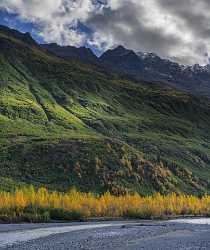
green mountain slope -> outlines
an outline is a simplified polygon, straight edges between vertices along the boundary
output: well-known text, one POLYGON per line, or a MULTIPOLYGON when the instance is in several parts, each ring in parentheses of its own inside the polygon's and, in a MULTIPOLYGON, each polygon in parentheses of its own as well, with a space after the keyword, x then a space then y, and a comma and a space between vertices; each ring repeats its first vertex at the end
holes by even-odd
POLYGON ((83 191, 103 192, 109 190, 115 194, 119 194, 129 191, 136 191, 146 194, 158 191, 165 193, 174 191, 199 194, 210 192, 210 115, 210 106, 208 100, 202 100, 177 91, 173 89, 155 85, 136 84, 101 72, 91 66, 72 61, 66 61, 49 54, 34 43, 28 37, 20 36, 9 30, 1 28, 0 33, 0 160, 0 187, 4 189, 10 189, 23 184, 44 185, 51 189, 66 190, 73 186, 83 191))

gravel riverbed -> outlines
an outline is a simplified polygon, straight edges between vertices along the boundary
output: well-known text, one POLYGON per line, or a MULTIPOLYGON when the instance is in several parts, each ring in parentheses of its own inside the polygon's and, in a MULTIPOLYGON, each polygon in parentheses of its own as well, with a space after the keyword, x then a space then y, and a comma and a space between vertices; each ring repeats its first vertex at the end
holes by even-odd
POLYGON ((110 250, 114 249, 121 250, 135 250, 142 249, 151 250, 155 249, 166 250, 182 249, 187 250, 197 250, 210 249, 210 220, 202 218, 203 219, 189 219, 166 221, 156 221, 152 222, 144 221, 106 222, 79 223, 53 224, 20 224, 0 225, 0 250, 71 250, 110 250))

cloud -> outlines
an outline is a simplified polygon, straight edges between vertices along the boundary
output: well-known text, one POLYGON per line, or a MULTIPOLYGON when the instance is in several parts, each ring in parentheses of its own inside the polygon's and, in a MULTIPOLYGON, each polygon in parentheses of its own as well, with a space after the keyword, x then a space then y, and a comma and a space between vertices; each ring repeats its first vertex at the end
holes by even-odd
POLYGON ((22 21, 34 23, 38 27, 40 34, 46 42, 56 42, 63 45, 74 45, 78 46, 86 44, 97 48, 102 51, 117 45, 121 44, 136 51, 147 51, 156 53, 160 56, 166 58, 171 58, 183 64, 191 64, 198 63, 203 64, 208 63, 208 56, 210 52, 210 16, 209 12, 210 4, 210 0, 175 0, 83 0, 0 0, 0 8, 12 13, 17 14, 22 21), (81 25, 87 28, 82 30, 81 25))
POLYGON ((102 13, 92 16, 88 21, 90 26, 96 31, 92 40, 100 47, 101 42, 101 38, 106 37, 106 41, 103 47, 109 47, 116 44, 121 44, 138 51, 154 52, 165 58, 172 58, 181 63, 186 64, 192 64, 197 63, 204 64, 208 63, 208 57, 206 56, 210 49, 210 32, 209 28, 210 20, 210 15, 207 10, 210 6, 209 0, 203 0, 199 1, 193 0, 146 0, 142 1, 136 0, 125 1, 117 0, 109 0, 102 13))
POLYGON ((40 31, 40 35, 44 38, 46 42, 56 42, 63 45, 73 44, 74 45, 80 45, 84 43, 86 38, 87 34, 80 32, 77 28, 79 22, 85 23, 85 22, 93 12, 94 13, 98 8, 98 4, 94 4, 94 2, 90 0, 0 0, 0 9, 3 9, 10 13, 14 13, 18 15, 19 19, 20 19, 26 22, 30 22, 38 26, 40 31))

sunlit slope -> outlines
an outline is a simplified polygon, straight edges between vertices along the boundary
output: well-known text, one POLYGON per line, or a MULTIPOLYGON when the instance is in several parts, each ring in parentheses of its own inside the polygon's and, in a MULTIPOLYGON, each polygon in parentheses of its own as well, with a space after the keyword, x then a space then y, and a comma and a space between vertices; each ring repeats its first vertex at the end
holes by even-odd
POLYGON ((163 193, 175 191, 200 194, 210 190, 209 178, 210 174, 210 130, 209 101, 195 98, 172 89, 150 85, 132 83, 101 72, 94 67, 72 61, 68 62, 49 54, 37 45, 14 35, 10 32, 0 29, 0 175, 1 188, 8 189, 26 183, 31 183, 37 186, 45 185, 51 189, 66 190, 73 186, 85 191, 103 192, 109 190, 116 194, 128 191, 137 191, 144 194, 159 191, 163 193))

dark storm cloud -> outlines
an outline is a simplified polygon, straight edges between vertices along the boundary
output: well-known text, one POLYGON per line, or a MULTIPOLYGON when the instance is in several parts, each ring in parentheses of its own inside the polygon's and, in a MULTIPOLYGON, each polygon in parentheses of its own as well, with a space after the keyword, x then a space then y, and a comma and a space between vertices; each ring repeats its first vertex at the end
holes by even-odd
POLYGON ((108 7, 104 8, 103 12, 93 16, 89 19, 88 23, 94 30, 98 31, 98 36, 109 38, 107 42, 107 46, 118 44, 122 44, 135 50, 150 51, 154 52, 164 57, 173 58, 182 63, 187 64, 199 63, 203 64, 208 61, 206 54, 209 53, 210 33, 210 15, 207 10, 210 9, 210 1, 206 0, 196 1, 198 0, 157 0, 155 1, 151 0, 139 1, 135 0, 127 1, 116 1, 113 2, 118 3, 117 8, 111 8, 113 1, 110 1, 108 7))
POLYGON ((137 9, 136 6, 129 3, 125 3, 124 5, 120 7, 116 10, 112 10, 112 9, 108 7, 104 9, 103 13, 92 16, 88 21, 87 24, 89 26, 94 30, 100 31, 100 33, 106 37, 112 36, 115 41, 111 41, 112 45, 122 44, 123 45, 131 48, 137 51, 139 50, 150 51, 157 51, 161 54, 164 54, 164 51, 169 49, 177 44, 181 43, 180 39, 175 35, 168 36, 162 33, 160 29, 151 27, 149 28, 145 26, 143 21, 139 21, 139 17, 144 15, 144 9, 137 9))
POLYGON ((158 0, 159 3, 162 8, 166 9, 169 13, 178 17, 185 23, 186 27, 200 37, 200 36, 204 38, 205 39, 209 39, 210 37, 210 13, 207 12, 210 8, 210 1, 206 0, 201 1, 189 0, 182 1, 180 0, 172 1, 174 0, 158 0))
POLYGON ((194 0, 175 0, 177 1, 171 0, 157 0, 162 9, 164 9, 168 14, 178 18, 182 23, 186 31, 191 33, 193 40, 191 41, 193 45, 193 49, 195 53, 205 57, 207 57, 209 49, 210 37, 210 12, 207 10, 210 10, 210 0, 202 0, 198 1, 194 0))

